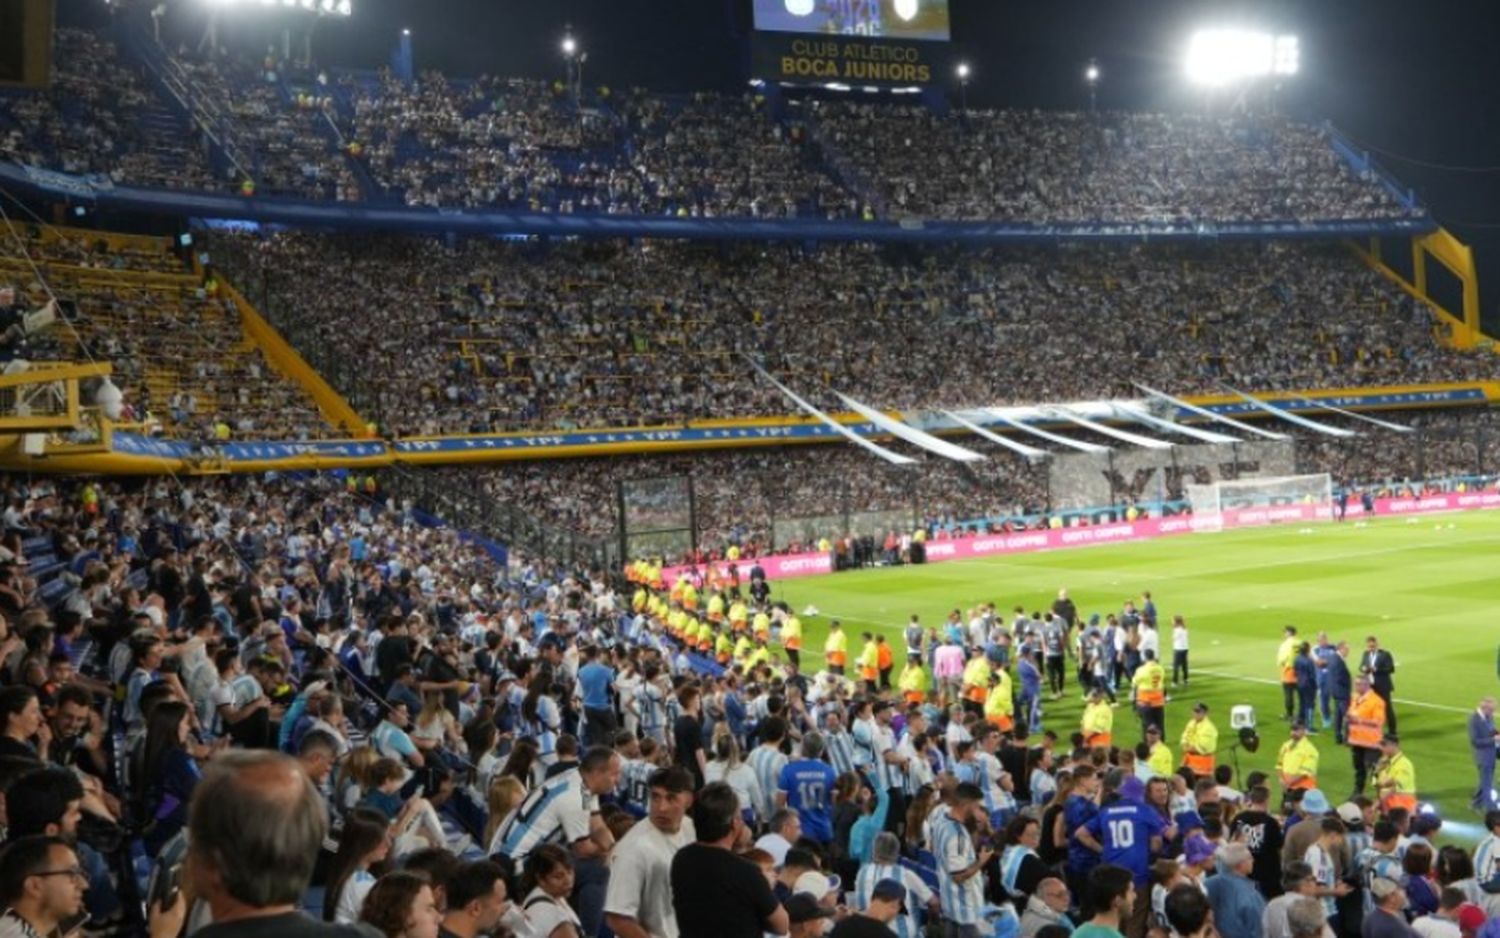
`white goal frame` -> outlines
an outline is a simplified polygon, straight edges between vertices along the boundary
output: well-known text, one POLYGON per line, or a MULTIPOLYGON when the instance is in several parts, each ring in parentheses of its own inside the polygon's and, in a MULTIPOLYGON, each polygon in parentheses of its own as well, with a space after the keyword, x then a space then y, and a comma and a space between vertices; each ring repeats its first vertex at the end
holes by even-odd
POLYGON ((1289 523, 1311 523, 1333 520, 1334 510, 1331 475, 1323 474, 1253 478, 1221 481, 1206 485, 1186 485, 1186 493, 1193 515, 1193 531, 1213 532, 1237 528, 1289 523))

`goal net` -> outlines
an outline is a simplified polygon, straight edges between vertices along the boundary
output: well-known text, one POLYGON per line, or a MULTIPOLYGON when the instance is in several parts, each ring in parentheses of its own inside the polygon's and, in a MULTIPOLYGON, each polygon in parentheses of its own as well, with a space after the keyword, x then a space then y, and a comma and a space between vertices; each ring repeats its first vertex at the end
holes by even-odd
POLYGON ((1333 517, 1331 477, 1325 474, 1260 478, 1221 481, 1208 485, 1187 485, 1186 492, 1193 515, 1193 528, 1197 531, 1212 531, 1280 523, 1326 521, 1333 517))

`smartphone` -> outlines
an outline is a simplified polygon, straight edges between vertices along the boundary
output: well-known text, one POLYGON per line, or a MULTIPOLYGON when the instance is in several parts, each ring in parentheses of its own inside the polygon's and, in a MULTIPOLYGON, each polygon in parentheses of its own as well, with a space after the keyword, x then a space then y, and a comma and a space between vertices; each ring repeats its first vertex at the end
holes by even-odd
POLYGON ((145 886, 145 910, 147 914, 158 905, 162 908, 169 908, 177 902, 177 894, 181 889, 181 873, 183 873, 183 859, 180 853, 173 858, 166 855, 157 858, 156 863, 151 864, 151 877, 145 886))

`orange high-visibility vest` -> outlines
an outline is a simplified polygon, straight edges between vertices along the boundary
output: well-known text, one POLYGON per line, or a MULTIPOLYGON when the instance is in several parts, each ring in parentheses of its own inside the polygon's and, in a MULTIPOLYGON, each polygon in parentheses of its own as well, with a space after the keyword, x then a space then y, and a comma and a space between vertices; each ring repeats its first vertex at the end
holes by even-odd
POLYGON ((1379 748, 1382 736, 1382 727, 1385 721, 1385 702, 1371 690, 1351 702, 1348 712, 1348 740, 1350 745, 1366 748, 1379 748))

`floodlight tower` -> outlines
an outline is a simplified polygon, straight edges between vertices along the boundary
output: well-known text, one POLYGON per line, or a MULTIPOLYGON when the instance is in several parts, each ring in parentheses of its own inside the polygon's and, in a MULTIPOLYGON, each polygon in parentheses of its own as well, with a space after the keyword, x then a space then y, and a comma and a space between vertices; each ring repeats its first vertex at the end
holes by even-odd
POLYGON ((972 73, 969 63, 961 60, 956 67, 955 73, 960 85, 961 104, 960 111, 961 117, 967 118, 967 86, 972 73))
POLYGON ((1095 112, 1097 101, 1097 90, 1102 74, 1096 58, 1091 58, 1086 65, 1084 72, 1084 78, 1089 94, 1089 109, 1091 113, 1095 112))
POLYGON ((568 88, 576 110, 580 105, 581 99, 583 67, 587 59, 587 53, 583 52, 570 24, 565 26, 564 35, 559 46, 565 61, 568 88))

